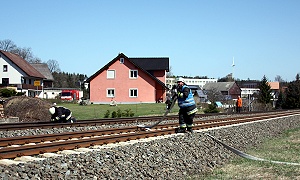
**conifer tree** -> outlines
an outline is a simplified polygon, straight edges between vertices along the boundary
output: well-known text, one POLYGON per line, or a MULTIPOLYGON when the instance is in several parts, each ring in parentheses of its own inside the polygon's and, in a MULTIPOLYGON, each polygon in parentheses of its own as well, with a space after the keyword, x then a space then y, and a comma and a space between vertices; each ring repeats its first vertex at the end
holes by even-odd
POLYGON ((277 101, 276 102, 276 109, 280 109, 285 108, 285 104, 286 98, 285 97, 285 93, 284 93, 281 91, 280 90, 277 101))
POLYGON ((300 81, 299 74, 297 74, 296 79, 295 81, 289 83, 288 87, 286 91, 286 96, 285 107, 288 108, 292 109, 296 108, 300 108, 300 81))
POLYGON ((272 96, 271 95, 271 88, 265 75, 264 75, 261 81, 258 86, 258 87, 260 90, 258 97, 258 100, 261 104, 262 103, 266 105, 270 103, 271 101, 272 96))

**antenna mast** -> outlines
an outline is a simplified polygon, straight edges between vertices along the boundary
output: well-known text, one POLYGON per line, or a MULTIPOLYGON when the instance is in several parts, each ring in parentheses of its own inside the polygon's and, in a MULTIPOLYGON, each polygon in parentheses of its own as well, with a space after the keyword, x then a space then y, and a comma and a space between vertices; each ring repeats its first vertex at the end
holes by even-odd
POLYGON ((232 79, 234 79, 234 69, 235 65, 234 61, 234 57, 233 56, 232 69, 232 79))

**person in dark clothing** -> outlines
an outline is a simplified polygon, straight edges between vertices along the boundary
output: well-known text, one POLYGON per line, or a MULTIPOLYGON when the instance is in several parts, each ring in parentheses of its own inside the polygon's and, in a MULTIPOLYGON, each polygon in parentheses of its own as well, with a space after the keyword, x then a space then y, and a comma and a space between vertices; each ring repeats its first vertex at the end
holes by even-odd
MULTIPOLYGON (((184 79, 180 77, 177 80, 177 94, 173 95, 177 97, 178 105, 180 109, 179 112, 179 129, 178 127, 175 131, 178 133, 183 133, 187 131, 189 132, 193 132, 193 128, 192 130, 193 124, 193 120, 195 116, 195 115, 198 110, 195 103, 191 89, 184 83, 184 79)), ((175 99, 177 98, 173 98, 171 99, 175 99)))
POLYGON ((51 121, 52 121, 60 123, 65 123, 67 122, 72 123, 76 121, 77 120, 73 117, 72 116, 72 112, 67 108, 60 106, 54 106, 50 108, 49 111, 51 115, 51 121))

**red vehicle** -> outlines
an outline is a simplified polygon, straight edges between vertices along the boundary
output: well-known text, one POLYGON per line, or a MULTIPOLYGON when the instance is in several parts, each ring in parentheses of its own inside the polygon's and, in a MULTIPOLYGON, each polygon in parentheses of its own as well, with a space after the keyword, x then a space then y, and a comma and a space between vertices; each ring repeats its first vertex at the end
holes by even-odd
POLYGON ((61 96, 61 100, 65 101, 69 101, 78 100, 82 97, 82 91, 76 90, 62 90, 61 96))

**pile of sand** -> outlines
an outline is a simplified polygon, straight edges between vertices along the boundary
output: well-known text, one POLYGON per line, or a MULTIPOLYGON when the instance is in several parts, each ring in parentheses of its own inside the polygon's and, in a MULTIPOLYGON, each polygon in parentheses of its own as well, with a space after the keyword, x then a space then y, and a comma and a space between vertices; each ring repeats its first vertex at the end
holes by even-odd
POLYGON ((18 96, 16 97, 12 97, 6 100, 4 104, 4 112, 5 116, 9 116, 18 117, 20 122, 31 122, 46 121, 50 121, 50 114, 48 110, 51 106, 51 103, 41 99, 23 96, 18 96))

